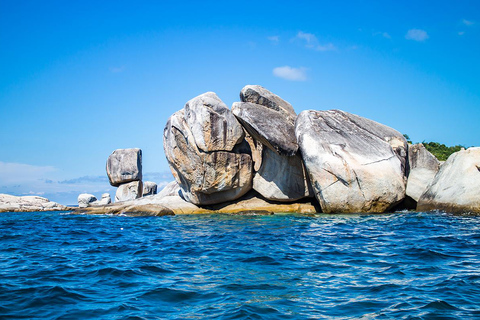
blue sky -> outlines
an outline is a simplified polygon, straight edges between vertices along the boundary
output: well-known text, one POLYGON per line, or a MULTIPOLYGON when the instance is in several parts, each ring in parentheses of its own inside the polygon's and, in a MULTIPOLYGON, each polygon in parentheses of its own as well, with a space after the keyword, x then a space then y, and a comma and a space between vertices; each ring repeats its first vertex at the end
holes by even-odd
POLYGON ((151 180, 161 184, 172 179, 163 151, 162 132, 168 117, 193 97, 207 91, 214 91, 229 105, 238 100, 241 88, 248 84, 260 84, 292 103, 297 113, 307 109, 325 110, 337 108, 376 120, 409 135, 414 142, 436 141, 450 145, 480 146, 480 1, 297 1, 229 2, 223 1, 175 2, 143 1, 139 4, 123 1, 0 1, 0 193, 21 194, 41 194, 53 200, 72 204, 80 192, 99 194, 113 191, 106 180, 105 163, 109 154, 116 148, 140 147, 143 151, 144 171, 151 180))

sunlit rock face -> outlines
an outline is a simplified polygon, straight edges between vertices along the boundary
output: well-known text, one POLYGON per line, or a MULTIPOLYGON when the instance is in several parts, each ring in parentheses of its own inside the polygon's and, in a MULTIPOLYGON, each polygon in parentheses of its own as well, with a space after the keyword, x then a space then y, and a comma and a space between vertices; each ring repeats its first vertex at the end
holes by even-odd
POLYGON ((143 187, 142 181, 132 181, 132 182, 121 184, 117 189, 115 196, 115 202, 118 202, 132 200, 142 197, 143 187))
POLYGON ((250 147, 245 140, 245 134, 243 128, 232 113, 214 93, 209 92, 190 100, 183 109, 177 112, 170 117, 164 130, 164 148, 168 163, 176 181, 180 186, 182 196, 189 202, 199 205, 205 205, 219 203, 239 198, 252 188, 253 166, 250 147))
POLYGON ((112 154, 108 157, 107 161, 106 166, 107 175, 112 186, 116 186, 133 181, 138 181, 142 180, 142 153, 141 149, 135 148, 128 149, 118 149, 112 152, 112 154))
POLYGON ((417 144, 408 146, 409 171, 406 189, 406 195, 418 202, 420 197, 434 178, 440 167, 440 162, 421 144, 417 144))
POLYGON ((267 199, 275 201, 290 202, 301 199, 310 195, 308 182, 301 158, 297 153, 298 145, 295 133, 295 120, 297 116, 291 104, 261 86, 253 85, 247 85, 241 90, 240 97, 242 101, 233 104, 232 111, 248 133, 247 138, 252 151, 255 173, 253 181, 253 188, 267 199))
POLYGON ((364 118, 338 110, 322 111, 307 110, 299 114, 296 123, 296 136, 305 166, 316 197, 324 213, 374 212, 384 212, 398 203, 405 197, 405 176, 407 143, 403 135, 393 129, 368 119, 364 118))
POLYGON ((421 211, 438 210, 443 210, 456 213, 471 212, 480 213, 480 198, 479 194, 480 186, 480 147, 474 147, 457 152, 451 155, 446 162, 441 165, 440 169, 426 190, 421 196, 417 205, 417 210, 421 211))

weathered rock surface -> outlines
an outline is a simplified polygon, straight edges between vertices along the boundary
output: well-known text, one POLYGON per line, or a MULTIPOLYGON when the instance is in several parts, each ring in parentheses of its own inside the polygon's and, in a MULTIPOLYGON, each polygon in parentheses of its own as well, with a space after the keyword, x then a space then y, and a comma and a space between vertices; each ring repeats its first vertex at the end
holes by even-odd
POLYGON ((67 207, 42 197, 34 196, 14 196, 6 194, 0 194, 0 212, 22 212, 45 211, 56 211, 67 210, 67 207))
POLYGON ((142 180, 142 151, 136 147, 131 149, 118 149, 112 152, 112 154, 108 157, 106 165, 106 169, 109 180, 112 186, 118 186, 121 184, 133 181, 137 181, 142 180))
POLYGON ((136 199, 142 197, 143 187, 142 181, 131 181, 133 182, 126 183, 119 186, 116 192, 115 198, 115 202, 118 202, 131 200, 136 199))
POLYGON ((472 147, 452 154, 442 166, 427 189, 422 195, 419 200, 417 206, 417 211, 442 210, 454 213, 462 213, 471 212, 480 213, 480 147, 472 147))
POLYGON ((97 199, 94 195, 83 193, 85 194, 80 194, 77 199, 78 203, 78 205, 80 208, 84 208, 89 206, 96 201, 97 201, 97 199))
POLYGON ((406 195, 418 202, 420 197, 434 178, 440 167, 440 162, 421 144, 416 144, 414 145, 409 145, 408 150, 409 168, 409 172, 406 189, 406 195))
POLYGON ((147 181, 143 181, 143 196, 147 196, 156 194, 157 192, 157 185, 155 182, 147 181))
POLYGON ((104 193, 103 195, 102 193, 102 198, 99 200, 95 201, 90 204, 92 206, 100 206, 107 205, 111 203, 111 197, 109 193, 104 193))
POLYGON ((240 98, 242 102, 248 102, 264 106, 272 110, 282 113, 286 119, 290 122, 294 123, 296 118, 296 114, 292 105, 278 96, 261 86, 257 85, 247 85, 241 90, 240 94, 240 98))
POLYGON ((165 196, 161 197, 160 193, 156 195, 144 197, 139 199, 112 204, 107 206, 82 208, 75 210, 78 213, 103 214, 101 213, 114 214, 145 215, 153 215, 204 214, 224 213, 233 214, 263 214, 286 213, 314 214, 318 211, 314 202, 310 201, 288 204, 268 201, 259 197, 253 192, 249 192, 240 199, 230 202, 203 207, 199 207, 191 203, 186 201, 179 196, 165 196))
POLYGON ((301 113, 298 117, 296 123, 296 135, 305 165, 316 197, 324 213, 384 212, 398 203, 405 197, 405 172, 407 143, 403 135, 391 128, 367 119, 338 110, 322 111, 307 110, 301 113))
POLYGON ((180 187, 176 181, 173 181, 169 183, 157 194, 159 198, 162 198, 166 196, 179 196, 180 194, 180 187))
POLYGON ((231 151, 235 145, 241 142, 244 137, 244 131, 240 124, 232 113, 224 103, 218 97, 214 92, 207 92, 188 101, 184 108, 184 118, 194 137, 197 147, 204 152, 217 151, 231 151))
POLYGON ((261 105, 247 102, 235 102, 232 107, 232 112, 239 120, 251 136, 276 152, 281 155, 291 156, 297 153, 298 147, 297 141, 295 135, 295 119, 293 115, 288 117, 283 113, 278 111, 261 105))
MULTIPOLYGON (((232 147, 231 151, 220 151, 204 152, 197 147, 196 138, 186 120, 184 110, 180 110, 170 117, 164 130, 164 150, 171 170, 182 191, 184 198, 190 202, 199 205, 205 205, 218 203, 236 199, 240 197, 251 189, 252 181, 252 160, 250 154, 245 150, 249 150, 248 145, 243 138, 243 128, 241 135, 235 135, 231 143, 224 144, 232 147), (237 144, 238 136, 242 138, 241 143, 237 144)), ((226 131, 219 131, 208 134, 213 137, 218 136, 222 137, 229 136, 226 131)))
POLYGON ((302 160, 299 155, 289 156, 282 156, 277 154, 268 148, 264 148, 262 162, 261 166, 254 176, 253 181, 253 189, 269 200, 291 202, 310 196, 309 188, 309 184, 306 177, 306 174, 302 160))

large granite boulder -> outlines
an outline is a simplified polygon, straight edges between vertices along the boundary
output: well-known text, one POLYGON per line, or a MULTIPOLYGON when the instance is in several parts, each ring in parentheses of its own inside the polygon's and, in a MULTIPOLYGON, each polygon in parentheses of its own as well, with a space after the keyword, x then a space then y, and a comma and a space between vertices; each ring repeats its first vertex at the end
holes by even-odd
POLYGON ((80 194, 77 199, 78 203, 78 206, 81 208, 85 208, 89 206, 96 201, 97 201, 97 199, 94 195, 90 194, 82 193, 84 194, 80 194))
POLYGON ((316 197, 324 213, 384 212, 398 203, 405 197, 405 174, 407 143, 402 134, 391 128, 370 120, 338 110, 322 111, 307 110, 302 112, 298 117, 296 123, 296 135, 304 162, 316 197))
POLYGON ((118 202, 131 200, 136 199, 142 197, 143 187, 142 181, 134 181, 120 185, 117 189, 115 196, 115 202, 118 202))
POLYGON ((189 202, 199 205, 205 205, 223 202, 239 198, 252 188, 252 160, 247 142, 245 141, 243 129, 231 112, 223 104, 211 105, 216 99, 212 98, 214 94, 208 93, 188 101, 188 106, 172 115, 169 119, 164 130, 164 148, 166 157, 175 179, 181 188, 183 197, 189 202), (188 115, 187 111, 192 112, 192 106, 196 106, 196 114, 209 113, 209 117, 195 116, 196 121, 207 122, 198 124, 192 123, 192 114, 188 115), (237 127, 242 130, 232 130, 231 127, 237 127), (221 143, 214 142, 218 138, 221 143), (208 103, 203 102, 207 97, 208 103), (202 111, 201 108, 207 109, 202 111))
POLYGON ((292 202, 310 196, 309 187, 309 182, 307 181, 306 174, 302 160, 299 155, 289 156, 283 156, 277 154, 269 148, 264 148, 261 166, 254 176, 253 181, 253 189, 267 199, 276 201, 287 202, 292 202))
POLYGON ((23 212, 46 211, 52 211, 65 210, 70 209, 65 206, 49 200, 43 197, 35 196, 14 196, 6 194, 0 194, 0 212, 23 212))
POLYGON ((155 182, 147 181, 143 181, 143 196, 147 196, 156 194, 157 192, 157 185, 155 182))
POLYGON ((457 152, 451 155, 446 162, 441 165, 440 169, 427 189, 421 196, 416 207, 418 211, 441 210, 454 213, 460 213, 471 212, 480 213, 480 147, 473 147, 468 149, 457 152))
POLYGON ((296 114, 292 105, 278 96, 261 86, 257 85, 247 85, 241 90, 240 94, 240 98, 242 102, 248 102, 264 106, 270 109, 278 112, 283 114, 284 118, 289 119, 286 121, 294 123, 296 118, 296 114))
POLYGON ((235 145, 241 142, 244 137, 244 132, 242 127, 228 108, 218 97, 214 92, 208 92, 194 98, 187 102, 184 108, 184 118, 194 137, 197 147, 204 152, 217 151, 231 151, 235 145))
POLYGON ((130 149, 118 149, 112 152, 112 154, 108 157, 106 165, 106 169, 109 180, 112 186, 116 186, 133 181, 138 181, 142 180, 142 151, 137 148, 132 148, 130 149))
POLYGON ((251 136, 279 154, 289 156, 295 155, 298 149, 298 145, 295 135, 295 126, 294 124, 295 118, 291 117, 286 117, 284 113, 278 111, 261 105, 247 102, 235 102, 232 107, 232 112, 240 121, 251 136))
POLYGON ((425 145, 421 144, 409 145, 408 149, 409 171, 406 189, 406 195, 414 200, 418 202, 420 197, 434 178, 440 167, 440 162, 423 146, 425 145))

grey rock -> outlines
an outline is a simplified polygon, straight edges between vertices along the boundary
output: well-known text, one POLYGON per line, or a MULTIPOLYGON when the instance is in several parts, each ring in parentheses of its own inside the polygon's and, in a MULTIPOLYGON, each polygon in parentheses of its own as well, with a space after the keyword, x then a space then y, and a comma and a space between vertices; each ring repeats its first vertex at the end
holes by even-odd
POLYGON ((480 213, 480 198, 479 194, 480 186, 480 147, 472 147, 452 154, 442 166, 427 189, 421 196, 416 207, 418 211, 441 210, 454 213, 460 213, 471 212, 480 213))
POLYGON ((261 105, 266 107, 272 110, 282 113, 286 119, 293 123, 294 123, 296 118, 296 114, 292 105, 278 96, 261 86, 257 85, 247 85, 241 90, 240 94, 240 98, 242 102, 248 102, 261 105))
POLYGON ((62 205, 55 202, 50 201, 44 197, 32 196, 14 196, 6 194, 0 194, 0 212, 22 212, 45 211, 52 211, 67 210, 68 208, 62 205))
POLYGON ((143 196, 147 196, 156 194, 157 192, 157 185, 155 182, 147 181, 143 181, 143 196))
POLYGON ((243 129, 233 114, 227 107, 218 97, 214 92, 208 92, 194 98, 187 102, 184 108, 185 112, 184 117, 195 139, 195 143, 199 149, 205 152, 218 151, 231 151, 235 145, 241 142, 244 137, 244 133, 243 129))
POLYGON ((167 196, 179 196, 180 194, 180 187, 176 181, 173 181, 169 183, 157 194, 159 198, 167 196))
POLYGON ((112 203, 111 198, 111 197, 109 193, 104 193, 103 195, 102 193, 102 198, 99 200, 92 202, 91 202, 89 206, 104 206, 112 203))
POLYGON ((406 189, 406 195, 418 202, 420 197, 434 178, 440 167, 440 162, 425 148, 423 144, 416 144, 414 145, 409 145, 408 149, 409 171, 406 189))
POLYGON ((405 197, 405 171, 407 143, 403 135, 391 128, 370 120, 338 110, 322 111, 306 110, 299 115, 296 122, 296 135, 307 172, 316 197, 324 213, 374 212, 384 212, 398 203, 405 197))
POLYGON ((127 201, 130 200, 137 199, 141 197, 142 197, 143 187, 142 181, 131 181, 133 182, 126 183, 119 186, 116 192, 115 198, 115 202, 127 201))
POLYGON ((94 195, 83 193, 85 194, 80 194, 77 199, 78 203, 78 205, 80 208, 84 208, 89 206, 96 201, 97 201, 97 199, 94 195))
POLYGON ((272 150, 281 155, 290 156, 296 154, 298 147, 297 141, 295 135, 294 119, 287 118, 285 114, 261 105, 247 102, 235 102, 232 107, 233 114, 237 117, 248 132, 252 137, 261 142, 272 150))
MULTIPOLYGON (((251 189, 252 179, 252 160, 250 154, 246 153, 248 145, 244 140, 233 147, 231 151, 222 151, 204 152, 195 144, 196 139, 185 117, 184 110, 180 110, 170 117, 164 130, 164 150, 171 170, 175 179, 181 188, 183 197, 189 202, 199 205, 204 205, 218 203, 236 199, 240 197, 251 189)), ((216 133, 221 137, 229 135, 221 131, 216 133)), ((243 140, 243 128, 241 136, 243 140)))
POLYGON ((112 154, 108 157, 106 165, 106 169, 109 180, 112 186, 118 186, 125 183, 133 181, 137 181, 142 180, 142 151, 137 148, 133 148, 129 149, 118 149, 112 152, 112 154))
POLYGON ((269 200, 284 202, 292 202, 310 196, 309 188, 309 184, 306 177, 306 174, 302 160, 299 155, 291 156, 282 156, 277 154, 268 148, 263 148, 263 154, 262 165, 255 174, 253 180, 253 189, 269 200))

